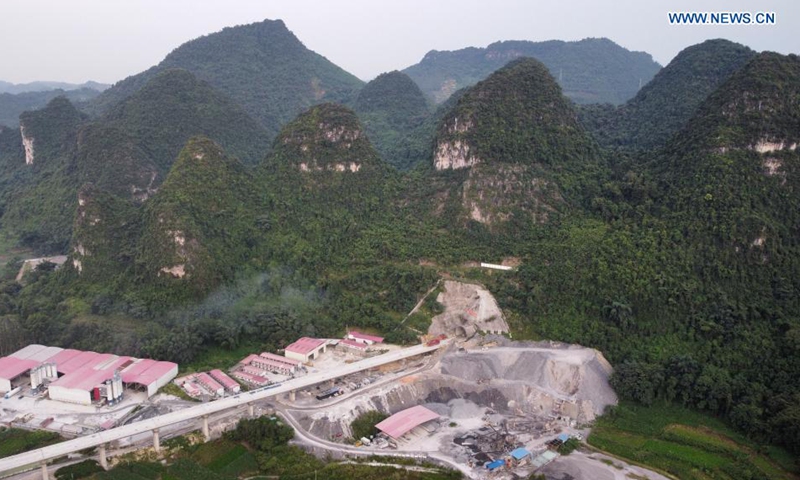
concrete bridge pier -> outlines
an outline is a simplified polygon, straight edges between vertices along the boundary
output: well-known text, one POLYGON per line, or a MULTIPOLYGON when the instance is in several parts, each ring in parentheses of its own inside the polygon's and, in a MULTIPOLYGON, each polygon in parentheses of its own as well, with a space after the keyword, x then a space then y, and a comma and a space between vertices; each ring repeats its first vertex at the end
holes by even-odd
POLYGON ((296 401, 296 392, 293 390, 289 392, 289 400, 292 402, 296 401))
POLYGON ((255 408, 253 404, 254 403, 248 403, 248 414, 249 418, 254 418, 255 416, 255 408))
POLYGON ((208 415, 203 415, 202 418, 202 432, 205 440, 207 443, 210 439, 210 433, 208 419, 208 415))
POLYGON ((327 382, 327 389, 330 389, 334 387, 335 386, 335 382, 334 379, 332 379, 327 382))
POLYGON ((107 458, 106 445, 102 444, 98 446, 98 448, 99 462, 101 467, 105 470, 108 470, 109 467, 107 458))
POLYGON ((41 465, 41 472, 43 480, 49 480, 50 478, 48 472, 47 462, 42 462, 41 465))
POLYGON ((159 429, 157 428, 152 431, 153 437, 153 447, 156 452, 160 452, 160 448, 159 429))

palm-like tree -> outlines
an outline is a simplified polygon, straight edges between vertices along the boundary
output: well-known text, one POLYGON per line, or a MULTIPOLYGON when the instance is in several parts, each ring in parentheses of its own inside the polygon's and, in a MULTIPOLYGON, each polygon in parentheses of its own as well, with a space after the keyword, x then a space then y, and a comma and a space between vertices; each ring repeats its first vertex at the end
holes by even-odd
POLYGON ((612 322, 621 328, 627 328, 631 325, 632 315, 632 307, 623 301, 619 301, 615 300, 608 303, 603 307, 603 314, 606 320, 612 322))

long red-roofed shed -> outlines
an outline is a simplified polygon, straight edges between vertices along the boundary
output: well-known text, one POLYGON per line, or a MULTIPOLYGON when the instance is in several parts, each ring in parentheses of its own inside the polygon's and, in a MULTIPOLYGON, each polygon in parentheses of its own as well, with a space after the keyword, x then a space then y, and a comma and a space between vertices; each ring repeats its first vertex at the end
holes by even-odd
POLYGON ((374 426, 394 439, 398 439, 413 429, 427 422, 438 419, 439 415, 423 406, 419 405, 401 411, 393 415, 374 426))

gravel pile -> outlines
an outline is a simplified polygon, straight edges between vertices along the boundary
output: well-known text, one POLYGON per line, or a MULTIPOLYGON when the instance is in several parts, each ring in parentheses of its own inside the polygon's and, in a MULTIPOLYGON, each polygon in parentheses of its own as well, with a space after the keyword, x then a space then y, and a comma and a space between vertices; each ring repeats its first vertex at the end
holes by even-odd
POLYGON ((608 382, 611 370, 607 362, 597 350, 576 346, 547 348, 514 342, 507 346, 472 351, 444 357, 441 362, 441 372, 468 382, 491 385, 496 388, 508 383, 522 382, 556 398, 591 401, 593 410, 598 414, 602 412, 606 405, 616 403, 616 397, 608 382))

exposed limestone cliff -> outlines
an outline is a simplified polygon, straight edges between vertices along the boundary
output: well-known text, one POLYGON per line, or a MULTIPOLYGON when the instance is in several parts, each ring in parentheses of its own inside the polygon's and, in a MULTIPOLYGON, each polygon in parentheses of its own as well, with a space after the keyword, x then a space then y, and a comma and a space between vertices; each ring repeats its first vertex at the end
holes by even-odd
POLYGON ((34 162, 34 140, 32 136, 26 134, 24 125, 20 122, 20 131, 23 145, 25 153, 25 161, 27 165, 32 165, 34 162))

